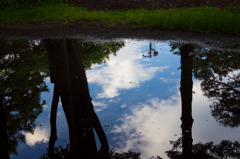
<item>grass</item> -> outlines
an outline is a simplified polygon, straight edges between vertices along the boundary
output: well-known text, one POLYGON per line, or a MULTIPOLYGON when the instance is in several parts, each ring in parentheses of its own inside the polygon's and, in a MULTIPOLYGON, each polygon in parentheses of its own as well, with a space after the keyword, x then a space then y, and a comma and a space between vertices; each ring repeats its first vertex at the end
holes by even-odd
POLYGON ((152 29, 156 28, 167 29, 178 29, 195 31, 206 32, 222 32, 234 34, 240 34, 240 6, 238 7, 226 9, 221 9, 209 7, 191 8, 179 9, 163 10, 148 10, 144 9, 124 11, 90 11, 82 8, 60 4, 51 5, 49 4, 39 4, 37 5, 32 5, 21 7, 5 7, 0 10, 0 25, 9 24, 19 24, 48 22, 52 23, 71 22, 69 23, 79 22, 83 23, 87 21, 94 21, 99 22, 107 26, 114 26, 117 24, 121 24, 128 27, 135 28, 143 28, 152 29))

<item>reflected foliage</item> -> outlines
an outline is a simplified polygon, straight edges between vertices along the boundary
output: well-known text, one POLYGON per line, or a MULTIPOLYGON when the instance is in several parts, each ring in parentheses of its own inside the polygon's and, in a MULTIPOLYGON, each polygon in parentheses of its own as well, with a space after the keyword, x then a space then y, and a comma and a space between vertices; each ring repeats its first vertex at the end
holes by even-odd
MULTIPOLYGON (((109 154, 109 159, 141 159, 141 153, 139 152, 131 152, 131 151, 120 153, 116 152, 112 149, 109 154)), ((67 144, 67 146, 65 148, 61 146, 55 147, 54 151, 55 153, 54 159, 71 159, 70 152, 70 144, 67 144)), ((105 159, 103 155, 102 156, 101 147, 98 151, 98 158, 96 159, 105 159)), ((41 159, 50 159, 48 152, 41 157, 41 159)), ((147 159, 162 159, 162 158, 158 156, 156 157, 153 156, 147 159)))
MULTIPOLYGON (((182 46, 187 45, 183 43, 182 44, 180 43, 174 42, 170 42, 169 47, 170 45, 171 49, 170 52, 179 51, 182 46)), ((193 47, 193 51, 192 51, 190 55, 194 55, 192 53, 198 53, 207 51, 207 50, 198 45, 191 43, 187 44, 190 45, 194 46, 193 47)))
MULTIPOLYGON (((238 127, 240 124, 240 107, 239 109, 240 101, 240 65, 239 61, 240 57, 240 53, 234 52, 210 51, 209 49, 205 49, 198 46, 194 45, 194 50, 192 54, 193 55, 193 73, 196 78, 201 80, 201 87, 204 93, 204 95, 213 101, 210 106, 211 110, 211 113, 216 120, 221 124, 225 126, 234 127, 238 127)), ((171 52, 179 49, 181 45, 177 43, 171 43, 171 52)), ((179 54, 176 51, 175 54, 179 54)))
POLYGON ((23 143, 25 139, 21 131, 33 132, 35 126, 34 122, 39 114, 42 112, 42 105, 45 104, 45 101, 40 102, 40 93, 47 90, 46 84, 44 83, 44 79, 47 75, 48 69, 48 63, 47 59, 46 52, 42 44, 36 41, 18 40, 19 41, 11 40, 6 40, 0 39, 0 88, 1 86, 0 95, 1 104, 5 117, 7 130, 8 140, 8 150, 10 155, 12 153, 17 154, 16 147, 19 141, 23 143))
MULTIPOLYGON (((196 144, 193 145, 192 154, 193 152, 193 158, 196 159, 223 159, 225 158, 238 159, 240 155, 240 143, 237 141, 233 142, 228 140, 222 140, 219 144, 215 145, 214 144, 213 142, 208 142, 204 144, 200 142, 196 144)), ((174 141, 170 141, 171 146, 172 144, 172 149, 168 151, 165 152, 170 159, 184 159, 180 150, 182 147, 182 137, 174 141)))
MULTIPOLYGON (((72 158, 70 154, 70 144, 66 144, 68 145, 64 148, 63 146, 59 146, 54 148, 54 153, 53 158, 58 159, 70 159, 72 158)), ((45 154, 39 159, 50 159, 49 149, 47 149, 47 152, 49 152, 45 154)))
POLYGON ((194 61, 194 76, 198 79, 202 80, 201 87, 204 92, 204 95, 213 100, 213 102, 210 106, 212 115, 215 117, 218 122, 225 126, 234 127, 238 127, 240 124, 240 107, 239 109, 240 101, 240 62, 239 64, 240 55, 239 53, 229 52, 209 52, 211 53, 206 53, 198 55, 198 56, 194 61))
POLYGON ((95 64, 99 64, 100 65, 108 60, 110 54, 116 55, 116 52, 125 45, 124 44, 123 42, 108 42, 102 43, 86 42, 78 41, 79 47, 80 47, 80 51, 82 55, 83 62, 85 70, 91 69, 91 66, 95 64))

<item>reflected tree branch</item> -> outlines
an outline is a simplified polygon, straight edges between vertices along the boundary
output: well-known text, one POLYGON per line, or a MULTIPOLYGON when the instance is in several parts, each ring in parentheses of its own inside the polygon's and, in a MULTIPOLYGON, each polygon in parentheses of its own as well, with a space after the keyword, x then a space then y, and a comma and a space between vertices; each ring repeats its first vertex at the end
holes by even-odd
POLYGON ((51 159, 55 158, 54 157, 54 145, 57 140, 57 129, 56 122, 57 114, 57 110, 59 99, 59 94, 57 86, 57 84, 55 84, 54 86, 53 101, 52 99, 51 112, 50 119, 51 133, 49 143, 49 155, 51 159))

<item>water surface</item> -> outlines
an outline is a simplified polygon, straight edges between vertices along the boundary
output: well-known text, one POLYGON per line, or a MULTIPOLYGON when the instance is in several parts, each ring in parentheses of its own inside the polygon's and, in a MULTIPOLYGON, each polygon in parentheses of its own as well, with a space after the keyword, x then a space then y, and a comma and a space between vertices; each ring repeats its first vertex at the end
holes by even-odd
MULTIPOLYGON (((172 149, 171 141, 177 141, 180 137, 193 138, 193 145, 200 142, 204 144, 211 141, 216 145, 225 140, 232 142, 239 142, 240 132, 239 126, 240 122, 240 115, 239 110, 240 98, 240 76, 239 53, 211 50, 192 44, 180 44, 176 42, 136 41, 127 39, 122 41, 106 42, 85 42, 81 40, 72 40, 79 46, 83 64, 86 73, 92 104, 107 137, 110 148, 119 153, 128 152, 140 152, 142 159, 159 156, 163 158, 168 158, 166 152, 172 149), (186 110, 181 102, 181 80, 185 80, 181 72, 190 68, 190 76, 193 81, 193 86, 191 91, 191 79, 187 79, 186 85, 182 87, 189 87, 192 95, 192 101, 190 101, 192 112, 187 109, 187 119, 194 119, 192 127, 190 122, 190 132, 184 135, 181 126, 185 122, 180 119, 186 110), (184 55, 184 49, 191 62, 186 64, 184 69, 182 60, 184 55)), ((50 115, 54 84, 51 83, 49 65, 49 43, 54 44, 54 40, 22 40, 16 41, 12 40, 1 40, 1 101, 6 113, 7 132, 10 139, 8 151, 11 158, 39 158, 46 154, 50 135, 50 115)), ((57 117, 57 134, 58 138, 55 147, 61 146, 66 147, 69 142, 69 131, 61 100, 58 104, 57 117)), ((98 149, 101 145, 95 134, 98 149)), ((57 69, 60 76, 62 70, 57 69)), ((178 152, 182 152, 182 148, 178 148, 178 152)), ((191 99, 189 93, 186 98, 191 99)))

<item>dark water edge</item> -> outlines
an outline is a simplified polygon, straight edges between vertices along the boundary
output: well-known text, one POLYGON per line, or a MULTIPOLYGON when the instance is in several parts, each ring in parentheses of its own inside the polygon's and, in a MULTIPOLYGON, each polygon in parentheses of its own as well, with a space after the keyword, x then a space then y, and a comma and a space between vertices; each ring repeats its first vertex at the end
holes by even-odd
POLYGON ((77 24, 79 23, 69 25, 67 24, 26 24, 8 25, 4 25, 0 26, 0 38, 15 39, 21 39, 25 38, 34 40, 35 39, 45 39, 52 38, 50 39, 69 38, 78 38, 83 39, 87 41, 101 41, 112 40, 127 39, 144 40, 144 39, 160 41, 175 41, 188 43, 188 42, 196 44, 210 49, 223 50, 230 50, 239 52, 240 48, 240 35, 234 35, 222 33, 204 33, 188 31, 180 30, 170 30, 154 29, 150 30, 146 29, 134 29, 126 28, 123 26, 114 26, 110 27, 96 26, 93 22, 89 22, 84 24, 77 24))

